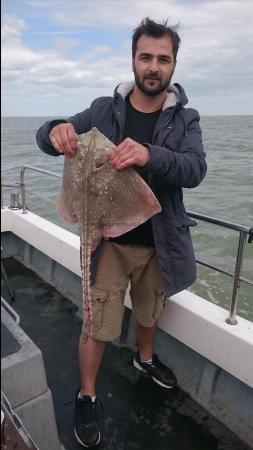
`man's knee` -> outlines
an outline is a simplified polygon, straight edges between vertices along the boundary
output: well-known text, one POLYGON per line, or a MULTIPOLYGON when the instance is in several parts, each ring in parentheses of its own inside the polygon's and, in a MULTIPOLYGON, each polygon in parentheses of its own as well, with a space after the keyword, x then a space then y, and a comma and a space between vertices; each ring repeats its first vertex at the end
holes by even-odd
POLYGON ((152 327, 156 324, 160 317, 164 308, 166 299, 163 289, 160 288, 155 290, 152 294, 146 297, 145 301, 142 299, 135 299, 133 303, 133 313, 135 318, 141 326, 148 328, 152 327))

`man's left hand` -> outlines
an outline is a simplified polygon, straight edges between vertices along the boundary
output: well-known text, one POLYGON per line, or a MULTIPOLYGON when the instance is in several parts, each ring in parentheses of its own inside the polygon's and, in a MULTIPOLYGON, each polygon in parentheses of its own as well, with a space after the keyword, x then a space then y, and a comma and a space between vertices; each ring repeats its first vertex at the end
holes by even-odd
POLYGON ((135 165, 142 167, 150 160, 150 152, 148 148, 138 143, 130 138, 126 138, 122 143, 113 150, 109 158, 109 162, 114 169, 123 169, 130 166, 135 165))

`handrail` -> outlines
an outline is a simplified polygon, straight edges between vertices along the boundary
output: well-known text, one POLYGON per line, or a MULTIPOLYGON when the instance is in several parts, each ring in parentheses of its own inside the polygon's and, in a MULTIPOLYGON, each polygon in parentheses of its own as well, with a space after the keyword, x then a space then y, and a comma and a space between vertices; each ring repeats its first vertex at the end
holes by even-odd
POLYGON ((188 215, 194 218, 213 224, 237 231, 239 232, 239 239, 235 269, 235 272, 233 273, 223 270, 216 266, 208 264, 197 259, 196 262, 226 275, 233 277, 234 281, 229 316, 226 320, 227 323, 231 325, 236 325, 238 322, 236 318, 237 307, 240 285, 242 281, 248 284, 253 285, 253 281, 246 279, 248 278, 241 277, 242 268, 243 264, 244 249, 247 235, 249 234, 248 243, 252 243, 253 237, 253 227, 250 228, 248 227, 232 223, 227 221, 221 220, 208 216, 189 211, 188 215))
POLYGON ((8 313, 17 324, 21 323, 20 322, 20 317, 16 312, 10 305, 2 296, 1 298, 1 305, 8 313))
POLYGON ((242 231, 248 233, 249 233, 250 229, 248 227, 237 224, 235 224, 231 222, 222 220, 209 216, 190 211, 186 213, 193 218, 194 218, 205 221, 209 223, 217 225, 233 230, 238 231, 242 231))
MULTIPOLYGON (((229 316, 226 320, 227 324, 234 325, 238 323, 236 317, 238 299, 240 286, 241 282, 244 282, 253 286, 253 281, 250 280, 241 276, 245 245, 247 236, 249 234, 248 243, 253 243, 253 226, 251 228, 209 216, 197 213, 189 210, 187 213, 190 217, 215 225, 221 226, 239 232, 239 238, 236 262, 234 274, 217 266, 209 264, 203 261, 197 260, 195 261, 199 264, 224 274, 234 279, 233 290, 231 299, 229 316)), ((62 178, 62 175, 34 166, 26 165, 21 167, 20 178, 20 188, 21 190, 23 214, 27 213, 25 193, 25 170, 28 169, 59 178, 62 178)))
MULTIPOLYGON (((211 269, 216 270, 216 271, 228 276, 229 277, 234 278, 234 273, 228 271, 224 269, 222 269, 217 266, 210 264, 207 263, 203 261, 196 259, 196 261, 197 263, 202 265, 206 267, 211 269)), ((253 287, 253 281, 249 280, 249 279, 244 277, 240 277, 240 280, 247 284, 252 285, 253 287)))
POLYGON ((54 172, 39 168, 39 167, 27 165, 23 165, 25 166, 22 166, 20 174, 20 186, 22 202, 22 209, 23 209, 22 213, 25 214, 27 213, 26 203, 25 192, 25 181, 24 183, 25 175, 25 170, 27 169, 45 174, 59 178, 62 178, 62 175, 58 174, 54 172))

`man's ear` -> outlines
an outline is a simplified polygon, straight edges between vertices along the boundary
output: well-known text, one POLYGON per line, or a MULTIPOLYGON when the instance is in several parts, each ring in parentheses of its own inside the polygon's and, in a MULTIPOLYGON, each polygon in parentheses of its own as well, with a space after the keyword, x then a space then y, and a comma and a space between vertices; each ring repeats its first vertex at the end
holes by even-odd
POLYGON ((132 70, 134 73, 134 58, 132 58, 132 70))

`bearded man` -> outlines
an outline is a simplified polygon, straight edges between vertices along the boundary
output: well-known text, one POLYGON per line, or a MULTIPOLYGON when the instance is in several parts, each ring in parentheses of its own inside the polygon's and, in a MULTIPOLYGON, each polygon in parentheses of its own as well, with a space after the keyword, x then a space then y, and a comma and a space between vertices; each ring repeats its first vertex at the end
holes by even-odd
POLYGON ((134 76, 134 82, 118 84, 113 97, 103 97, 95 99, 89 108, 65 120, 61 119, 47 122, 37 132, 37 143, 44 152, 53 156, 64 155, 71 158, 77 150, 77 136, 95 127, 116 145, 110 157, 110 165, 118 171, 133 165, 158 198, 162 211, 140 226, 123 235, 105 241, 96 256, 96 273, 91 288, 93 315, 92 338, 88 340, 84 326, 80 337, 79 354, 81 381, 75 400, 75 435, 79 443, 87 448, 99 444, 101 437, 99 414, 101 402, 96 395, 95 385, 106 343, 120 336, 126 290, 129 283, 138 349, 132 363, 138 370, 147 373, 154 382, 167 389, 176 386, 176 378, 173 372, 161 362, 154 353, 154 345, 157 322, 162 312, 166 300, 172 295, 190 286, 196 279, 196 265, 189 228, 195 223, 185 212, 182 189, 197 187, 206 175, 205 154, 203 150, 198 111, 185 107, 188 101, 182 86, 170 83, 175 70, 180 39, 175 27, 167 27, 167 21, 160 25, 146 17, 135 30, 132 37, 132 65, 134 76))

